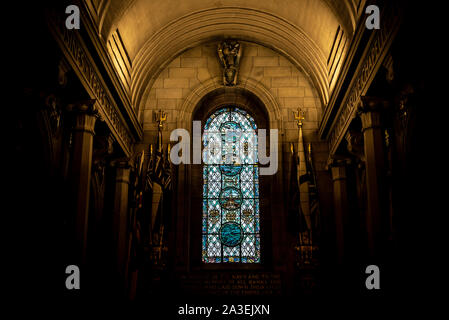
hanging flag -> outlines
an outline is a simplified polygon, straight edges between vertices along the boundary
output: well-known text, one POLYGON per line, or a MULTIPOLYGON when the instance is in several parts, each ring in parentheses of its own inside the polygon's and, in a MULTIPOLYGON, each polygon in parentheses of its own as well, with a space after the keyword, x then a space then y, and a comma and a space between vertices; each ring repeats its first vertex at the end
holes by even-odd
POLYGON ((150 151, 147 168, 145 178, 145 184, 144 191, 147 191, 152 190, 153 186, 153 174, 154 170, 153 151, 153 145, 150 145, 150 151))
POLYGON ((164 236, 164 230, 168 224, 170 216, 172 201, 172 177, 171 179, 172 169, 168 156, 170 151, 170 145, 168 145, 165 153, 162 149, 160 162, 161 166, 160 185, 159 182, 154 184, 152 202, 152 224, 153 244, 161 243, 164 236))
POLYGON ((162 181, 163 185, 163 188, 167 190, 171 190, 172 188, 172 177, 171 179, 172 171, 172 165, 169 159, 170 149, 170 144, 168 144, 167 149, 167 151, 163 158, 163 177, 162 181))
POLYGON ((300 192, 298 180, 298 166, 297 155, 294 151, 293 144, 291 144, 290 155, 290 181, 289 186, 288 213, 287 219, 288 225, 288 229, 292 234, 296 235, 306 230, 306 224, 303 213, 301 208, 300 199, 300 192))
POLYGON ((134 187, 135 204, 130 219, 130 224, 131 228, 128 241, 128 262, 127 264, 128 272, 134 273, 143 262, 143 244, 141 234, 142 207, 143 199, 143 193, 145 186, 145 179, 143 178, 144 150, 136 157, 135 166, 135 173, 133 181, 134 181, 133 187, 134 187))
POLYGON ((299 126, 298 143, 298 149, 299 169, 297 174, 298 176, 300 195, 300 203, 303 214, 307 225, 307 229, 311 231, 311 225, 309 195, 309 188, 310 176, 308 172, 304 147, 302 126, 302 122, 299 126))
POLYGON ((312 225, 312 231, 314 235, 315 240, 319 234, 320 226, 320 218, 319 197, 317 183, 316 174, 312 158, 312 151, 311 142, 308 145, 308 163, 310 180, 309 187, 310 214, 312 225))
POLYGON ((171 202, 170 194, 172 186, 172 168, 169 159, 170 145, 167 146, 166 152, 164 152, 162 142, 162 133, 163 123, 167 118, 166 114, 161 109, 157 115, 158 131, 155 154, 150 159, 147 172, 147 186, 151 186, 151 197, 147 197, 148 205, 146 205, 146 210, 151 212, 150 215, 151 217, 148 229, 150 244, 155 244, 160 242, 163 236, 164 222, 167 219, 170 206, 168 206, 166 202, 168 198, 171 202))
POLYGON ((298 135, 298 151, 297 158, 299 162, 298 167, 297 177, 299 185, 300 203, 301 212, 304 217, 305 223, 306 225, 303 231, 299 232, 299 263, 304 264, 309 264, 312 262, 313 250, 313 228, 311 214, 311 200, 310 198, 312 175, 310 171, 310 167, 307 160, 304 144, 302 127, 305 113, 298 108, 297 114, 295 111, 295 118, 297 122, 299 130, 298 135))
POLYGON ((162 186, 163 184, 163 179, 164 171, 163 173, 164 163, 163 157, 162 140, 162 133, 161 128, 159 131, 158 129, 157 145, 155 154, 155 158, 153 168, 153 178, 155 182, 162 186))
POLYGON ((158 132, 157 145, 153 167, 152 171, 153 185, 151 201, 151 214, 150 237, 151 243, 155 242, 154 241, 155 235, 159 231, 155 228, 156 224, 156 220, 158 213, 160 209, 163 192, 163 180, 164 172, 163 167, 164 161, 163 161, 162 138, 162 132, 160 127, 158 132))

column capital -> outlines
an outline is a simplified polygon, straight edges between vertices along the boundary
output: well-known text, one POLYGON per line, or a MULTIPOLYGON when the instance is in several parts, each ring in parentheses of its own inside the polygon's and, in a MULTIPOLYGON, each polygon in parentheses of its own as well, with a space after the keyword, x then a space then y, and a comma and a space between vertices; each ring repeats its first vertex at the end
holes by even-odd
POLYGON ((381 111, 389 106, 389 102, 383 98, 370 96, 361 96, 361 103, 358 107, 358 110, 359 114, 365 113, 376 112, 381 112, 381 111))
POLYGON ((388 106, 388 102, 383 99, 378 97, 362 96, 361 99, 361 104, 358 108, 358 113, 361 119, 362 123, 362 132, 368 129, 381 128, 381 112, 388 106))
POLYGON ((70 104, 67 105, 66 110, 70 112, 94 115, 98 113, 98 111, 95 105, 96 101, 96 99, 86 99, 88 100, 83 100, 70 104))
POLYGON ((130 180, 131 164, 128 158, 121 158, 111 161, 111 165, 116 171, 115 183, 117 184, 121 184, 123 183, 128 185, 130 184, 130 180))
POLYGON ((328 158, 327 163, 327 167, 329 168, 333 167, 346 166, 351 164, 352 160, 348 157, 341 155, 330 155, 328 158))
POLYGON ((95 99, 87 99, 89 100, 84 100, 67 106, 67 110, 75 115, 75 124, 73 130, 75 131, 79 131, 91 133, 93 135, 95 135, 94 129, 96 120, 99 116, 98 111, 95 105, 96 101, 95 99))
POLYGON ((346 167, 352 163, 351 159, 346 157, 337 155, 329 156, 326 167, 331 171, 333 181, 340 180, 345 180, 346 178, 346 167))
POLYGON ((120 157, 122 158, 118 158, 111 160, 110 165, 115 168, 120 169, 130 169, 132 166, 131 161, 130 159, 125 157, 120 157))

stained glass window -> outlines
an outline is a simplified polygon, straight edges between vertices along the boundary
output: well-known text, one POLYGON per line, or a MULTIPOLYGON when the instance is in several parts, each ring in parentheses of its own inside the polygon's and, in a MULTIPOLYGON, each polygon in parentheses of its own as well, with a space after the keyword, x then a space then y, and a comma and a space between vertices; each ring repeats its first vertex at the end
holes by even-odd
POLYGON ((234 107, 227 107, 217 111, 208 118, 204 126, 203 141, 203 201, 202 232, 202 262, 207 263, 260 263, 260 232, 259 193, 259 170, 258 166, 256 124, 253 118, 244 110, 234 107))

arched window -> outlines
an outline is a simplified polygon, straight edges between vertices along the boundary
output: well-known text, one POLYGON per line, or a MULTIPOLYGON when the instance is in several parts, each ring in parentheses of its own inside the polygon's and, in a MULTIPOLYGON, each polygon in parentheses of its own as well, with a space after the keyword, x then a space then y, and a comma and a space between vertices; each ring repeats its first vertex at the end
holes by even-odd
POLYGON ((203 206, 202 229, 202 262, 207 263, 260 263, 260 237, 259 188, 259 170, 258 166, 256 124, 253 118, 244 110, 234 107, 226 107, 218 110, 209 117, 204 125, 203 142, 204 149, 203 154, 203 206))

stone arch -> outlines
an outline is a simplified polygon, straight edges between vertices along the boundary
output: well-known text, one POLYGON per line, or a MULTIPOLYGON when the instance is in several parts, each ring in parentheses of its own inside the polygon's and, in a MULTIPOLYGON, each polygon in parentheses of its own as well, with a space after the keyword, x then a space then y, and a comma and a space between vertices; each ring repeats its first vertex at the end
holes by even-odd
MULTIPOLYGON (((187 215, 189 223, 186 225, 184 221, 179 221, 178 229, 182 229, 190 240, 184 245, 185 251, 189 252, 186 262, 192 269, 199 270, 264 270, 272 268, 273 256, 278 253, 273 252, 274 243, 279 240, 272 240, 273 228, 283 223, 283 217, 275 216, 279 209, 274 207, 278 204, 268 200, 275 197, 272 185, 282 177, 282 169, 278 170, 275 176, 259 176, 258 180, 260 197, 260 251, 261 259, 260 263, 231 265, 225 264, 200 264, 201 258, 201 224, 202 215, 197 213, 202 211, 203 196, 202 192, 203 188, 202 172, 204 163, 199 164, 181 165, 180 171, 182 175, 181 179, 184 183, 180 184, 178 192, 187 195, 190 200, 181 210, 187 215)), ((201 120, 201 131, 207 118, 218 109, 224 106, 236 106, 243 109, 251 115, 256 122, 258 129, 280 129, 282 123, 280 107, 276 99, 262 83, 250 78, 240 78, 240 82, 237 86, 228 87, 221 84, 222 78, 215 77, 202 82, 191 91, 180 107, 177 122, 177 126, 192 130, 192 120, 201 120)), ((267 152, 270 144, 270 138, 268 134, 267 141, 267 152)), ((282 156, 279 156, 278 161, 282 162, 282 156)))
POLYGON ((221 38, 235 38, 244 41, 253 42, 272 49, 283 55, 297 68, 310 76, 318 92, 323 105, 327 103, 329 95, 329 82, 326 63, 326 57, 313 40, 309 37, 298 27, 275 15, 252 9, 226 7, 224 8, 214 8, 196 12, 177 19, 151 37, 139 52, 133 62, 132 88, 131 89, 132 103, 140 110, 151 87, 157 77, 173 59, 187 49, 221 38))
MULTIPOLYGON (((223 92, 234 93, 240 91, 245 91, 249 92, 259 99, 268 117, 269 128, 282 130, 282 121, 280 107, 277 101, 270 92, 262 83, 250 78, 243 78, 238 85, 231 87, 226 87, 220 84, 221 78, 215 77, 201 83, 194 89, 190 93, 186 98, 181 106, 179 115, 177 121, 178 126, 183 126, 189 129, 195 111, 202 99, 213 91, 219 90, 223 90, 223 92)), ((234 95, 236 98, 238 95, 234 95)))

